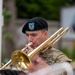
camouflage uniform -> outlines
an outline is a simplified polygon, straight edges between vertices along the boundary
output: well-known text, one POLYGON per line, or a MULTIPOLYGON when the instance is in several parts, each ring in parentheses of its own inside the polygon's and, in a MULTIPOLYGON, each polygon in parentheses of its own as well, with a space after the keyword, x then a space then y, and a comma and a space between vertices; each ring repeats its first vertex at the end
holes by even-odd
MULTIPOLYGON (((71 62, 72 60, 67 57, 64 53, 59 50, 54 48, 52 48, 48 49, 46 51, 46 49, 39 52, 40 57, 44 58, 45 62, 49 65, 51 65, 55 63, 62 62, 71 62)), ((27 54, 31 52, 28 50, 26 50, 25 53, 27 53, 27 54)), ((67 75, 66 72, 62 74, 60 75, 67 75)))
MULTIPOLYGON (((57 49, 53 48, 46 50, 44 50, 39 53, 42 58, 44 58, 45 62, 49 65, 51 65, 55 63, 62 62, 71 62, 72 60, 67 57, 64 53, 57 49)), ((62 74, 60 75, 67 75, 66 72, 62 74)))
POLYGON ((62 52, 61 51, 54 48, 52 48, 47 50, 44 51, 44 50, 40 52, 40 56, 45 59, 46 63, 50 64, 49 65, 53 64, 57 62, 63 62, 68 61, 69 62, 73 60, 70 59, 62 52))

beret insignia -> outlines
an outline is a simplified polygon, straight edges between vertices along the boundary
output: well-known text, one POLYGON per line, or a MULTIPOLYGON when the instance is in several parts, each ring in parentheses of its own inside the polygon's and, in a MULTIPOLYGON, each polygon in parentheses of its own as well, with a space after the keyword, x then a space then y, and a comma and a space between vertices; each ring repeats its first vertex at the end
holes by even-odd
POLYGON ((34 30, 34 23, 29 23, 28 25, 30 30, 34 30))

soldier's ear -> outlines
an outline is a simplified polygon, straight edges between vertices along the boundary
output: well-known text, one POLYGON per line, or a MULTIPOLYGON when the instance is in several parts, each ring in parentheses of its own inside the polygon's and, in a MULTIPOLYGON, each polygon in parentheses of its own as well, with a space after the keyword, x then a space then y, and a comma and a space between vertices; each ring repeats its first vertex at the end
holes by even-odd
POLYGON ((48 31, 45 31, 44 34, 46 36, 48 36, 48 31))

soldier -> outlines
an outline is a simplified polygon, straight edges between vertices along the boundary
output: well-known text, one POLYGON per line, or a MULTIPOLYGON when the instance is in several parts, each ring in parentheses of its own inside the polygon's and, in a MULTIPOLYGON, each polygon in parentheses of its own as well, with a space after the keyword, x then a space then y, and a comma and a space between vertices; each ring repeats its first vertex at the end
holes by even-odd
MULTIPOLYGON (((28 51, 25 52, 29 52, 33 50, 46 40, 48 36, 48 25, 45 19, 44 19, 40 17, 36 17, 34 18, 33 18, 27 21, 27 23, 25 23, 22 29, 22 32, 25 34, 28 41, 28 42, 32 42, 33 44, 30 46, 29 47, 26 43, 27 48, 28 46, 28 51)), ((62 62, 71 62, 71 58, 70 60, 64 53, 59 50, 52 47, 46 50, 43 50, 41 51, 32 58, 32 60, 33 64, 29 67, 29 72, 34 72, 40 69, 47 67, 49 65, 51 65, 55 63, 62 62)))

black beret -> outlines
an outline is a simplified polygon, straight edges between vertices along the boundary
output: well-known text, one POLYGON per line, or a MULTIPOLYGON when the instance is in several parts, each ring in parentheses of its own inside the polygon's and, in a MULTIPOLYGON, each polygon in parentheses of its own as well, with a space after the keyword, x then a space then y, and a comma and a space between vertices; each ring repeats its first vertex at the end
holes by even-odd
POLYGON ((45 19, 44 19, 40 17, 37 17, 33 18, 27 21, 27 23, 25 23, 22 29, 22 32, 25 34, 26 31, 33 31, 45 29, 48 29, 48 25, 45 19))

